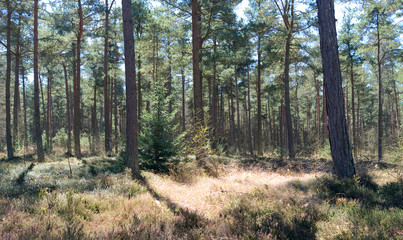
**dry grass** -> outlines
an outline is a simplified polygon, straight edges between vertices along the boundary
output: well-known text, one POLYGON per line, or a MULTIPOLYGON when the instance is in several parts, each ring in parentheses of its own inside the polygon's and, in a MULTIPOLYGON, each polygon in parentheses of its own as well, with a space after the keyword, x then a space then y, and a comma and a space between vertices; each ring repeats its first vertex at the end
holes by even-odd
POLYGON ((166 176, 162 176, 150 173, 145 173, 146 178, 149 179, 150 186, 164 196, 170 199, 182 207, 195 211, 209 219, 215 219, 222 210, 226 207, 231 199, 237 196, 249 193, 258 188, 268 187, 271 188, 278 186, 284 186, 292 181, 308 181, 322 175, 322 173, 308 174, 296 174, 284 175, 276 173, 264 171, 260 169, 249 170, 245 170, 234 165, 226 166, 226 170, 224 174, 217 178, 205 176, 197 176, 195 180, 189 184, 179 183, 166 176))
MULTIPOLYGON (((321 198, 316 186, 325 177, 330 176, 325 170, 319 172, 315 169, 330 169, 328 160, 304 160, 282 163, 271 159, 258 162, 228 159, 217 166, 220 173, 216 178, 192 169, 192 180, 185 183, 176 181, 174 176, 156 174, 149 172, 143 172, 145 183, 132 180, 128 171, 116 174, 109 171, 116 160, 112 158, 100 157, 89 157, 81 161, 71 158, 68 163, 67 159, 55 156, 44 163, 38 163, 30 170, 26 171, 29 164, 20 159, 0 162, 0 239, 87 239, 251 239, 304 239, 315 237, 322 239, 351 239, 351 236, 365 236, 365 229, 371 228, 386 229, 380 236, 402 236, 403 223, 398 220, 403 214, 402 209, 366 209, 358 200, 341 198, 331 201, 321 198), (16 180, 26 170, 23 184, 17 184, 16 180), (374 225, 374 221, 379 218, 385 219, 381 225, 374 225), (310 165, 315 162, 320 164, 314 168, 310 165), (70 166, 73 173, 70 177, 70 166)), ((381 168, 366 162, 358 164, 367 170, 380 187, 389 181, 396 181, 400 173, 400 169, 394 165, 381 168)))

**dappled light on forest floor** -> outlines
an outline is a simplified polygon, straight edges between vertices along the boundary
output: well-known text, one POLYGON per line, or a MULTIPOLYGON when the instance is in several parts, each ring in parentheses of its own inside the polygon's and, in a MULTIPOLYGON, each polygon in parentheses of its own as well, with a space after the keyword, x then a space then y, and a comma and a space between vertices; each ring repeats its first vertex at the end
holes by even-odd
MULTIPOLYGON (((147 171, 142 172, 143 180, 133 180, 129 171, 121 167, 123 163, 119 158, 91 157, 81 160, 60 158, 56 161, 41 163, 22 162, 18 159, 0 162, 0 239, 23 239, 27 238, 48 239, 216 239, 224 238, 235 239, 243 238, 266 239, 311 239, 315 238, 324 239, 342 238, 346 236, 365 236, 369 239, 382 239, 402 236, 403 222, 403 212, 398 198, 403 192, 403 186, 399 168, 392 164, 386 164, 380 167, 364 162, 358 164, 360 171, 366 171, 368 175, 362 175, 353 180, 337 180, 327 173, 299 167, 312 160, 301 161, 299 164, 288 162, 276 165, 275 171, 271 166, 282 161, 274 159, 249 160, 247 166, 242 158, 220 157, 211 158, 219 161, 214 164, 218 175, 192 164, 183 171, 191 171, 186 181, 178 181, 175 174, 159 174, 147 171), (369 227, 377 230, 374 232, 368 232, 369 227), (379 218, 382 222, 376 223, 379 218)), ((329 168, 330 161, 322 161, 323 169, 329 168)))
POLYGON ((166 176, 163 176, 150 173, 145 173, 146 178, 148 179, 150 184, 154 189, 182 206, 198 212, 203 215, 209 218, 215 218, 223 208, 227 205, 229 200, 234 197, 249 193, 255 189, 265 187, 274 188, 285 185, 290 182, 295 181, 308 181, 322 175, 322 173, 310 174, 283 175, 271 172, 267 172, 257 169, 253 171, 240 168, 233 166, 226 166, 225 174, 217 178, 205 176, 199 176, 191 183, 179 183, 166 176))

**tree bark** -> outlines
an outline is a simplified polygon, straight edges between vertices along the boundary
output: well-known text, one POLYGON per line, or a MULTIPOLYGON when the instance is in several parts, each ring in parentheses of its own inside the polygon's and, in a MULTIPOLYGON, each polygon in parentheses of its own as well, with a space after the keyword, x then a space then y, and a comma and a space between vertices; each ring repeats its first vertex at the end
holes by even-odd
POLYGON ((65 80, 65 84, 66 102, 66 108, 67 126, 67 133, 68 137, 67 144, 67 154, 68 156, 72 155, 71 142, 71 123, 70 104, 70 94, 68 84, 67 69, 65 64, 63 61, 63 67, 65 80))
POLYGON ((34 0, 34 40, 33 38, 34 46, 34 123, 35 139, 37 147, 36 151, 39 163, 44 161, 44 154, 42 142, 42 133, 40 121, 39 96, 39 80, 38 82, 39 74, 39 70, 38 66, 39 58, 38 60, 39 55, 38 50, 38 0, 34 0))
POLYGON ((23 102, 24 120, 24 148, 27 149, 28 145, 27 125, 27 105, 26 96, 25 79, 25 70, 23 66, 21 65, 22 80, 23 92, 23 102))
POLYGON ((48 76, 47 81, 48 79, 47 90, 47 116, 46 123, 47 121, 46 128, 46 136, 47 146, 49 149, 50 154, 52 151, 52 145, 51 134, 50 130, 52 126, 51 120, 52 118, 52 110, 51 112, 52 104, 52 98, 51 94, 52 78, 48 68, 48 76))
POLYGON ((182 131, 183 133, 186 129, 186 122, 185 105, 185 77, 184 70, 182 67, 181 71, 182 85, 182 131))
POLYGON ((376 17, 377 40, 377 56, 378 76, 378 140, 378 161, 382 161, 382 137, 383 133, 382 128, 382 106, 383 102, 382 95, 382 82, 381 61, 380 57, 381 51, 380 41, 379 20, 379 14, 377 14, 376 17))
POLYGON ((353 135, 353 149, 354 157, 356 160, 358 156, 357 143, 357 136, 356 121, 355 102, 355 91, 354 80, 353 63, 353 59, 351 55, 350 58, 350 70, 351 88, 351 99, 352 109, 353 135))
POLYGON ((257 41, 258 47, 258 51, 257 49, 258 55, 257 78, 256 90, 257 98, 257 140, 258 154, 259 156, 263 155, 262 134, 262 124, 261 119, 262 121, 261 106, 261 45, 261 34, 259 31, 258 36, 258 43, 257 41))
POLYGON ((138 151, 137 108, 136 83, 135 57, 134 52, 133 22, 132 9, 130 0, 122 0, 123 31, 124 37, 124 45, 125 67, 126 89, 127 126, 126 133, 126 163, 128 167, 132 170, 132 174, 136 177, 140 177, 138 155, 138 151))
POLYGON ((105 136, 105 154, 109 154, 111 150, 111 128, 110 119, 111 121, 110 114, 109 92, 108 71, 108 60, 109 55, 108 44, 109 20, 109 7, 108 0, 105 0, 105 13, 106 17, 105 22, 105 26, 104 47, 104 61, 103 65, 104 69, 104 106, 105 136))
POLYGON ((14 157, 14 153, 13 146, 11 130, 11 107, 10 100, 11 96, 10 92, 11 78, 11 17, 12 13, 10 4, 10 0, 6 0, 7 8, 7 56, 6 83, 6 133, 7 155, 8 159, 10 159, 14 157))
POLYGON ((91 150, 92 154, 96 154, 96 153, 98 149, 99 139, 97 119, 97 87, 95 82, 94 85, 94 94, 93 99, 92 118, 92 129, 93 135, 92 144, 92 148, 91 150))
POLYGON ((75 79, 74 86, 74 127, 73 125, 74 142, 75 156, 77 159, 81 159, 81 147, 80 142, 81 122, 80 99, 80 86, 81 52, 81 39, 83 32, 83 16, 82 9, 81 0, 78 0, 79 10, 78 9, 79 17, 79 28, 77 38, 77 54, 76 73, 77 75, 75 79))
POLYGON ((289 76, 290 54, 290 49, 292 34, 292 29, 288 29, 289 32, 286 39, 286 49, 285 60, 284 81, 284 87, 285 109, 285 116, 287 133, 289 158, 294 159, 295 157, 294 142, 292 124, 291 115, 289 89, 290 89, 289 80, 289 76))
POLYGON ((191 0, 192 14, 192 46, 193 68, 193 76, 194 98, 194 108, 195 124, 203 124, 204 118, 203 105, 202 84, 202 80, 200 74, 200 57, 201 39, 200 32, 201 12, 201 8, 200 4, 198 0, 191 0))
POLYGON ((240 142, 241 134, 240 136, 241 131, 240 124, 240 113, 239 102, 238 85, 237 70, 237 66, 235 66, 235 82, 236 100, 236 106, 237 118, 237 122, 236 135, 236 139, 237 147, 240 151, 240 142))
POLYGON ((17 37, 15 60, 15 69, 14 90, 14 96, 13 117, 13 130, 14 138, 13 136, 14 144, 12 145, 16 146, 20 140, 19 133, 19 128, 20 108, 20 92, 19 88, 20 88, 19 78, 20 58, 20 42, 19 44, 20 38, 20 34, 18 29, 17 37))
POLYGON ((326 100, 329 125, 329 138, 334 166, 336 175, 341 178, 353 178, 355 171, 353 157, 348 135, 343 100, 342 80, 340 66, 338 51, 337 36, 335 22, 334 0, 317 0, 320 38, 320 45, 322 57, 322 61, 326 94, 326 100))
POLYGON ((250 71, 248 66, 247 73, 247 79, 248 87, 247 91, 248 103, 248 145, 249 151, 251 155, 254 155, 253 151, 252 138, 251 118, 251 107, 250 90, 250 71))

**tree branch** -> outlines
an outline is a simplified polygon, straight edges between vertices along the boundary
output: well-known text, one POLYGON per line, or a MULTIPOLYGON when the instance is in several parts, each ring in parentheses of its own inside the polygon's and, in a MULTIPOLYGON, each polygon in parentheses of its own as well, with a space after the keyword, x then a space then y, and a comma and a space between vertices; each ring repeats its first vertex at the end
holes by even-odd
MULTIPOLYGON (((2 44, 7 50, 7 45, 5 44, 1 41, 0 42, 1 46, 2 44)), ((16 55, 16 53, 10 49, 10 51, 15 57, 16 55)))

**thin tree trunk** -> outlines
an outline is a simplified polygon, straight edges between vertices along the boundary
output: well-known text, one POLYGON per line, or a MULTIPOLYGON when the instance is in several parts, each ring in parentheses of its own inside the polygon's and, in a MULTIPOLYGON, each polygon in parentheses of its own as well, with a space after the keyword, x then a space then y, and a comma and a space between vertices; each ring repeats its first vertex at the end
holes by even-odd
POLYGON ((256 86, 257 96, 257 140, 258 154, 259 156, 263 155, 262 134, 262 125, 261 118, 262 120, 261 107, 261 45, 261 34, 259 31, 258 36, 258 43, 257 41, 258 47, 258 56, 257 77, 257 82, 256 86))
POLYGON ((355 92, 354 79, 353 64, 353 60, 351 56, 350 59, 350 70, 351 88, 351 99, 352 109, 353 127, 353 149, 354 157, 356 160, 358 156, 357 143, 357 131, 356 126, 357 120, 356 122, 355 103, 355 92))
POLYGON ((14 158, 14 154, 11 130, 11 107, 10 100, 11 96, 10 92, 11 78, 11 17, 12 13, 10 4, 10 0, 6 0, 7 8, 7 56, 6 83, 6 133, 7 155, 8 159, 14 158))
POLYGON ((378 161, 382 161, 382 134, 383 136, 382 127, 382 106, 383 102, 382 95, 382 82, 381 61, 380 57, 381 51, 380 41, 379 22, 379 14, 376 15, 377 35, 377 56, 378 76, 378 161))
POLYGON ((136 82, 135 61, 134 48, 133 25, 133 20, 131 4, 131 0, 122 0, 123 31, 124 35, 124 46, 125 66, 126 88, 127 125, 126 134, 126 163, 128 167, 132 170, 132 174, 136 177, 140 177, 138 155, 138 150, 137 109, 136 82))
POLYGON ((52 98, 51 93, 52 79, 51 74, 48 69, 48 76, 47 81, 48 79, 47 90, 47 117, 46 122, 47 120, 46 129, 46 139, 50 154, 52 151, 52 147, 51 134, 50 130, 52 126, 51 120, 52 118, 52 114, 51 110, 52 106, 52 98))
POLYGON ((46 110, 44 97, 43 84, 42 79, 40 73, 39 74, 39 79, 41 95, 42 105, 43 119, 43 123, 42 128, 45 129, 46 129, 47 120, 46 113, 47 115, 47 110, 46 110))
POLYGON ((33 38, 34 46, 34 123, 35 139, 37 147, 36 151, 39 163, 44 161, 44 155, 42 141, 42 133, 40 121, 39 96, 39 80, 38 82, 39 74, 38 63, 39 61, 38 56, 39 58, 38 47, 38 0, 34 0, 34 40, 33 38))
POLYGON ((70 104, 70 94, 68 84, 67 69, 65 64, 63 61, 63 67, 65 80, 65 84, 66 102, 66 108, 67 126, 67 133, 68 137, 67 144, 67 155, 70 156, 72 155, 71 142, 71 123, 70 104))
POLYGON ((236 104, 237 120, 236 137, 237 145, 237 147, 240 151, 240 134, 241 130, 240 125, 240 115, 239 100, 238 85, 237 70, 237 66, 235 66, 235 81, 236 99, 236 104))
POLYGON ((396 81, 393 81, 393 87, 394 95, 395 105, 396 115, 396 119, 398 132, 399 134, 400 128, 400 120, 399 103, 399 96, 396 89, 396 81))
POLYGON ((250 71, 248 66, 247 70, 248 90, 247 94, 248 100, 248 145, 249 151, 251 155, 254 155, 253 151, 252 140, 252 136, 251 119, 251 106, 250 89, 250 71))
POLYGON ((182 67, 181 71, 182 83, 182 131, 183 133, 186 129, 186 122, 185 105, 185 77, 184 70, 182 67))
POLYGON ((117 110, 118 106, 117 97, 117 81, 115 77, 114 81, 115 81, 114 87, 115 85, 114 93, 115 91, 114 98, 114 122, 115 140, 115 153, 119 154, 118 153, 118 147, 119 143, 118 134, 118 119, 117 110))
POLYGON ((329 138, 331 149, 332 157, 335 169, 336 175, 341 178, 353 178, 355 171, 353 157, 348 135, 343 100, 343 96, 342 81, 338 51, 337 38, 335 22, 334 0, 317 0, 320 38, 320 45, 322 57, 322 61, 326 93, 327 109, 329 125, 329 138))
POLYGON ((19 30, 18 29, 17 38, 15 60, 15 67, 14 96, 13 117, 13 130, 14 138, 13 136, 14 144, 13 144, 15 147, 20 140, 19 128, 20 110, 20 92, 19 88, 20 88, 19 78, 20 58, 20 46, 19 42, 20 36, 19 30))
POLYGON ((91 152, 95 155, 98 149, 99 139, 98 129, 97 118, 97 87, 95 82, 94 85, 94 94, 93 99, 92 118, 92 129, 93 133, 92 146, 91 152))
POLYGON ((21 65, 22 78, 23 90, 23 102, 24 120, 24 148, 27 149, 28 145, 27 125, 27 104, 26 97, 25 80, 25 68, 21 65))

